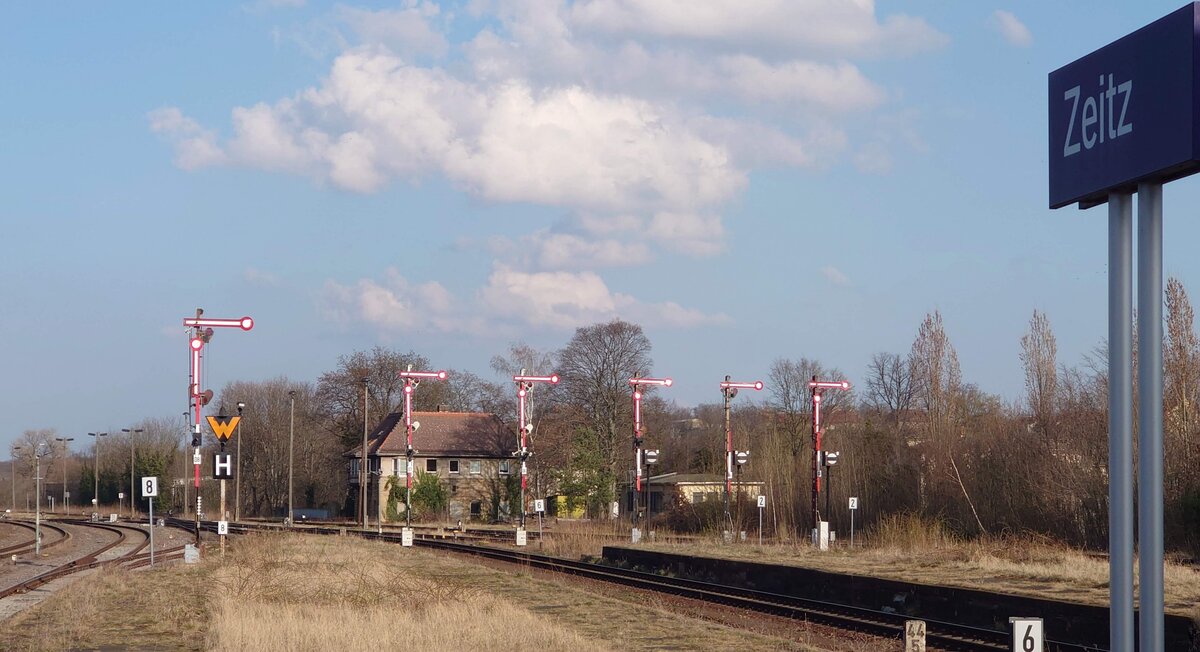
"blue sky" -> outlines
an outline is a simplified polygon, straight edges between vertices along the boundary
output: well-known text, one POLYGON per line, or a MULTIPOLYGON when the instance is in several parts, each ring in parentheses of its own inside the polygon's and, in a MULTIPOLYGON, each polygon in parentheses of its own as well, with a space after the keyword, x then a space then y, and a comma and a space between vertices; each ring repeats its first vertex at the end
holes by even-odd
MULTIPOLYGON (((200 305, 213 317, 255 316, 253 332, 220 332, 208 348, 207 385, 276 377, 313 380, 345 353, 379 344, 422 353, 439 365, 491 376, 486 362, 514 341, 559 349, 577 326, 618 316, 643 324, 654 345, 655 372, 678 380, 670 395, 684 405, 717 400, 720 378, 763 379, 773 358, 807 356, 839 367, 857 382, 876 351, 907 353, 924 313, 941 310, 966 380, 1013 401, 1023 394, 1018 342, 1035 307, 1049 315, 1058 338, 1060 362, 1073 366, 1105 336, 1105 210, 1047 210, 1046 73, 1177 8, 1178 3, 709 2, 487 0, 478 2, 331 4, 297 1, 188 5, 8 4, 0 9, 0 134, 0 218, 6 246, 0 261, 0 444, 30 428, 51 427, 66 435, 119 428, 148 416, 177 416, 186 409, 187 347, 181 320, 200 305)), ((1190 214, 1200 181, 1184 180, 1166 188, 1166 269, 1195 293, 1200 267, 1188 252, 1200 229, 1190 214)))

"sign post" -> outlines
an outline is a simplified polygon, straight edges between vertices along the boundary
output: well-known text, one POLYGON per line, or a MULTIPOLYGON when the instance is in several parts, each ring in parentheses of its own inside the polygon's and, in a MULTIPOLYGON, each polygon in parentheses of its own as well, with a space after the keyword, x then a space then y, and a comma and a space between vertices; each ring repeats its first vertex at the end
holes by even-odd
MULTIPOLYGON (((208 424, 220 443, 220 452, 214 456, 213 477, 220 480, 220 516, 218 520, 224 522, 228 522, 228 515, 226 505, 226 480, 233 476, 233 467, 231 456, 225 452, 227 442, 236 430, 241 418, 237 416, 231 418, 223 415, 207 417, 208 424)), ((220 546, 221 555, 224 556, 226 545, 226 535, 219 532, 220 546)))
POLYGON ((925 621, 919 620, 907 620, 905 623, 905 634, 904 638, 905 642, 904 652, 926 652, 926 625, 925 621))
POLYGON ((1200 2, 1190 4, 1048 74, 1049 130, 1049 206, 1054 209, 1077 203, 1082 209, 1108 202, 1109 450, 1110 650, 1134 650, 1133 555, 1134 550, 1132 340, 1133 284, 1132 192, 1138 194, 1137 310, 1138 356, 1138 509, 1137 518, 1140 610, 1137 650, 1159 652, 1164 649, 1163 585, 1162 238, 1162 184, 1200 172, 1200 139, 1195 126, 1200 122, 1200 82, 1194 62, 1200 54, 1200 2))
POLYGON ((850 547, 852 550, 854 546, 855 518, 855 513, 858 507, 858 497, 850 497, 848 506, 850 513, 850 547))
POLYGON ((543 534, 543 516, 545 509, 545 503, 544 499, 535 499, 535 511, 538 517, 539 533, 539 550, 542 546, 543 534))
POLYGON ((758 543, 760 547, 762 544, 762 533, 763 511, 766 505, 766 495, 759 495, 757 499, 758 515, 758 543))
POLYGON ((142 492, 143 496, 148 500, 149 508, 148 507, 149 519, 148 525, 149 527, 150 566, 153 567, 154 563, 154 528, 153 507, 154 499, 158 494, 157 477, 153 476, 148 476, 141 479, 142 492))

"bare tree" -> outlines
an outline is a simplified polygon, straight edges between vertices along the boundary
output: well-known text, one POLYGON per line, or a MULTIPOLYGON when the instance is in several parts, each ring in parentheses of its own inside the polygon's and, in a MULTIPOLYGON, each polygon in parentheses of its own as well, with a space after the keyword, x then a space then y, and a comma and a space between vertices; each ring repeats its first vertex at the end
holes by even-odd
POLYGON ((868 373, 865 381, 866 391, 866 403, 870 408, 887 415, 893 426, 898 426, 904 422, 913 403, 914 393, 910 363, 899 354, 879 352, 873 356, 868 366, 868 373))
MULTIPOLYGON (((768 388, 771 396, 770 404, 777 412, 782 422, 782 428, 792 439, 793 456, 803 450, 811 430, 808 424, 811 417, 811 402, 808 384, 814 376, 824 380, 840 380, 846 376, 837 368, 827 368, 819 361, 802 357, 795 360, 779 358, 772 363, 769 372, 768 388)), ((827 393, 824 397, 822 411, 827 416, 837 412, 840 407, 853 404, 853 395, 848 392, 837 391, 827 393)))
POLYGON ((911 366, 913 390, 921 406, 926 410, 929 434, 935 436, 948 436, 954 419, 955 407, 961 391, 961 373, 956 352, 945 332, 940 311, 926 315, 910 351, 909 360, 911 366))
MULTIPOLYGON (((322 424, 340 440, 346 449, 361 444, 363 421, 364 398, 363 379, 368 381, 369 420, 377 421, 402 407, 404 382, 398 374, 410 365, 417 370, 432 370, 428 359, 413 352, 401 353, 381 347, 375 347, 370 352, 358 351, 348 356, 340 356, 336 370, 322 374, 316 388, 316 405, 322 424)), ((451 393, 445 383, 433 382, 413 394, 414 410, 429 410, 445 402, 451 393)))
POLYGON ((1049 321, 1045 314, 1035 309, 1030 321, 1028 331, 1021 338, 1022 351, 1020 357, 1024 367, 1027 402, 1030 411, 1036 420, 1038 428, 1046 435, 1051 430, 1057 398, 1057 379, 1056 340, 1049 321))
POLYGON ((651 343, 638 325, 619 320, 609 322, 578 328, 568 344, 559 354, 562 391, 567 399, 582 409, 588 420, 592 434, 596 439, 593 450, 609 475, 608 482, 614 491, 621 455, 626 449, 620 445, 629 429, 630 377, 651 372, 651 343))
POLYGON ((1168 431, 1183 443, 1181 452, 1186 456, 1189 451, 1195 425, 1198 397, 1200 390, 1200 346, 1194 331, 1194 312, 1185 289, 1177 278, 1170 277, 1166 285, 1167 331, 1167 340, 1164 347, 1164 381, 1166 388, 1166 415, 1168 431))

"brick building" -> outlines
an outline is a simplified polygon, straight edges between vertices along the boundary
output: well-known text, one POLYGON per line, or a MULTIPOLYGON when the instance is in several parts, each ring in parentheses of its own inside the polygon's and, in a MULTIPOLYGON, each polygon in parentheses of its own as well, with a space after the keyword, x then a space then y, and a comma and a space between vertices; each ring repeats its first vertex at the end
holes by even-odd
MULTIPOLYGON (((414 461, 414 484, 419 473, 434 473, 447 489, 450 503, 445 517, 453 521, 483 518, 489 515, 496 490, 514 474, 519 474, 519 464, 512 456, 518 445, 517 434, 492 413, 438 412, 413 412, 413 420, 421 425, 413 433, 414 461)), ((403 487, 405 475, 406 429, 402 412, 393 412, 378 423, 368 437, 368 512, 374 521, 386 519, 388 494, 387 478, 397 478, 398 486, 403 487)), ((358 503, 361 445, 343 454, 348 460, 348 475, 353 501, 358 503)), ((396 510, 403 517, 404 506, 401 501, 396 510)))

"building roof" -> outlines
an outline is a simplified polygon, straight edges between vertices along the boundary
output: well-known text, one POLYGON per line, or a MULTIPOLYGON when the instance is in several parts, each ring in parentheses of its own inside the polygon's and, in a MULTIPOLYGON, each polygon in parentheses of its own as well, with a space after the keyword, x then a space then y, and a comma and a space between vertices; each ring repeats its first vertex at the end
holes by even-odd
MULTIPOLYGON (((469 457, 502 458, 511 457, 518 444, 517 434, 506 426, 496 415, 488 413, 450 412, 413 412, 413 420, 421 425, 413 434, 413 446, 421 457, 469 457)), ((371 432, 368 441, 369 456, 404 456, 407 446, 406 429, 402 412, 392 412, 379 422, 371 432)), ((346 457, 360 457, 361 445, 345 453, 346 457)))

